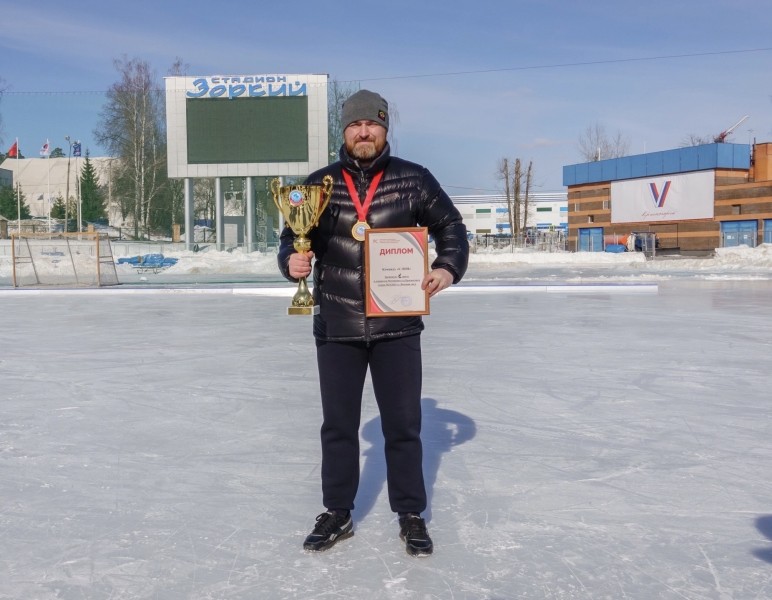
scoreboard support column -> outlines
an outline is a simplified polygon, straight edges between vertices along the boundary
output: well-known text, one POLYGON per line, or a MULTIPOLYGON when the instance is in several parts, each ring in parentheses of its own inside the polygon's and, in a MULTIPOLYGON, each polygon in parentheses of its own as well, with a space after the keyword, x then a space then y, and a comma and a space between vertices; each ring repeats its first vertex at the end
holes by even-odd
POLYGON ((256 229, 256 206, 254 177, 246 177, 246 187, 245 191, 246 197, 246 214, 245 251, 250 252, 255 251, 256 229))
POLYGON ((215 207, 216 221, 215 226, 216 244, 216 248, 219 252, 225 249, 224 241, 225 237, 224 216, 224 196, 222 186, 222 181, 220 177, 215 177, 215 207))
POLYGON ((185 249, 189 251, 193 250, 195 244, 194 233, 194 179, 190 178, 184 178, 184 220, 185 242, 185 249))

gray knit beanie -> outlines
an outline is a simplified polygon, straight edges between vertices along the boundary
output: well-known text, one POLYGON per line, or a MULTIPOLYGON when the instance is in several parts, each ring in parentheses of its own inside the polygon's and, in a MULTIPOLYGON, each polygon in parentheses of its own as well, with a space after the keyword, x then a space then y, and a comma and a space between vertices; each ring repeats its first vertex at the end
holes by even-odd
POLYGON ((376 93, 368 90, 360 90, 349 97, 342 106, 341 123, 344 129, 352 123, 361 120, 367 120, 375 122, 381 125, 388 130, 389 126, 388 104, 386 100, 376 93))

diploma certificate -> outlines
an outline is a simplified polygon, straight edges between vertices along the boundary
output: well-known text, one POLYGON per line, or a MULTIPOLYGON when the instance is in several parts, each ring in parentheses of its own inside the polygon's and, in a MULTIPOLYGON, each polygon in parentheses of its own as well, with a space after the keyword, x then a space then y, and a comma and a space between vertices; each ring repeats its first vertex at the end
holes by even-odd
POLYGON ((410 228, 369 229, 365 231, 365 270, 366 282, 365 309, 366 317, 378 317, 420 315, 429 314, 429 292, 421 289, 421 283, 428 270, 428 230, 424 227, 408 227, 410 228))

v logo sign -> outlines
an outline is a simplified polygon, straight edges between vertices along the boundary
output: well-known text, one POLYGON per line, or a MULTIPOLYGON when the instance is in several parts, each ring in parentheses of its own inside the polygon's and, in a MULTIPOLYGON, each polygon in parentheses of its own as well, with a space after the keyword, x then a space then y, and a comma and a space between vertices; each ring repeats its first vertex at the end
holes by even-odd
POLYGON ((648 185, 650 185, 650 189, 654 203, 658 208, 662 208, 664 206, 667 195, 671 184, 671 180, 667 180, 661 192, 659 192, 656 183, 653 182, 648 185))

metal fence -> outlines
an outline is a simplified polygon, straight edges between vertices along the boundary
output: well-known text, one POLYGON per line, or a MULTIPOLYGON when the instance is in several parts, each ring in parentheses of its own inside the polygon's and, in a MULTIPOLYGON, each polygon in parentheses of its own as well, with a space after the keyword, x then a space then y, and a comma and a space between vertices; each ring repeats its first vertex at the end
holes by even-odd
POLYGON ((503 234, 470 234, 470 248, 472 252, 482 249, 527 249, 544 252, 563 252, 567 250, 567 237, 563 230, 546 231, 536 230, 513 235, 503 234))

